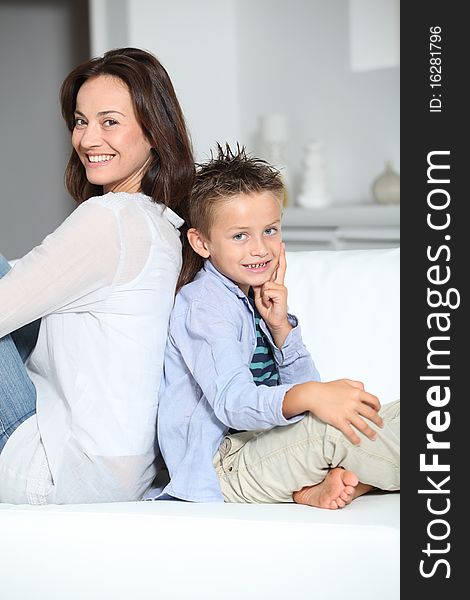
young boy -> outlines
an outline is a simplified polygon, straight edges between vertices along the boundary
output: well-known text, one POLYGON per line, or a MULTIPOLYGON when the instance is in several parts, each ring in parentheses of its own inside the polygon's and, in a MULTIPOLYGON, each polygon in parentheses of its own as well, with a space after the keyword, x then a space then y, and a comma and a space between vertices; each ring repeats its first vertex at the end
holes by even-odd
POLYGON ((329 509, 341 508, 358 496, 374 488, 399 490, 399 401, 387 405, 380 411, 378 398, 364 390, 362 383, 347 379, 322 383, 313 361, 302 341, 298 320, 287 311, 287 290, 284 284, 286 261, 281 235, 281 201, 283 189, 279 173, 264 161, 218 146, 218 156, 199 168, 189 205, 189 226, 177 296, 170 322, 158 415, 158 440, 171 479, 160 498, 172 497, 190 501, 263 502, 296 502, 329 509))

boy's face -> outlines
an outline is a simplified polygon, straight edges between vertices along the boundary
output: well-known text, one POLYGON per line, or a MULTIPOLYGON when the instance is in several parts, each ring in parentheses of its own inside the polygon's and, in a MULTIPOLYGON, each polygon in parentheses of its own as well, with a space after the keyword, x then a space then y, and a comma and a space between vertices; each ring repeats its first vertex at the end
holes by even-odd
POLYGON ((210 231, 210 239, 204 239, 204 245, 214 266, 237 285, 247 295, 250 286, 259 286, 269 280, 277 269, 282 240, 281 231, 281 209, 280 200, 270 192, 255 192, 250 194, 240 194, 223 203, 216 209, 214 221, 210 231))

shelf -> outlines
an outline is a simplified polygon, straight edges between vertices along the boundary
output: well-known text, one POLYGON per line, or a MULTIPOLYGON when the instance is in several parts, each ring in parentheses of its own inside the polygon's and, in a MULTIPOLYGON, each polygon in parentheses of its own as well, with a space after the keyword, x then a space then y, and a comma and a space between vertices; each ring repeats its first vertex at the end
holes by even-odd
POLYGON ((357 204, 349 205, 332 205, 324 208, 310 209, 299 207, 288 207, 284 209, 283 218, 283 228, 288 227, 346 227, 357 226, 362 227, 366 226, 381 227, 398 227, 400 222, 400 205, 357 204))
POLYGON ((323 208, 311 209, 296 207, 288 207, 284 210, 282 228, 287 250, 373 248, 398 247, 400 242, 400 209, 399 205, 355 204, 350 205, 335 205, 323 208))

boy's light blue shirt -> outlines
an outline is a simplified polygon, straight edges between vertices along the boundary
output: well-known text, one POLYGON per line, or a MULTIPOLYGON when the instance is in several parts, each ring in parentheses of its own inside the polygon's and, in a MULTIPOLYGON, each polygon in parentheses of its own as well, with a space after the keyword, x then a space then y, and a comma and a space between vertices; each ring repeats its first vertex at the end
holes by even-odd
POLYGON ((199 502, 223 501, 217 475, 213 466, 213 458, 229 428, 240 430, 264 430, 297 422, 303 415, 286 420, 282 413, 282 405, 285 394, 294 384, 321 379, 308 351, 302 341, 297 319, 289 314, 289 319, 293 327, 281 350, 277 348, 265 323, 261 320, 260 325, 270 343, 279 372, 281 385, 272 387, 255 384, 249 367, 256 345, 254 313, 246 295, 230 280, 217 271, 210 261, 206 260, 204 268, 199 272, 193 282, 183 287, 176 298, 170 321, 158 410, 158 437, 159 445, 170 475, 170 481, 158 498, 162 499, 170 497, 199 502))

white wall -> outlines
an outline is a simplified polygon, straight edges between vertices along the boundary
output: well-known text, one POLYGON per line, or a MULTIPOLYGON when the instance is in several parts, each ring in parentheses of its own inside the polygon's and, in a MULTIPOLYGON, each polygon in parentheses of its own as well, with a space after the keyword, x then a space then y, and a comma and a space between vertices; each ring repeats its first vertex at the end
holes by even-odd
POLYGON ((350 69, 349 40, 349 6, 347 0, 256 0, 237 0, 238 47, 240 55, 241 84, 240 89, 241 115, 241 137, 253 144, 259 115, 265 112, 284 112, 288 117, 291 129, 291 137, 289 145, 290 171, 298 185, 304 144, 310 139, 324 140, 328 187, 334 202, 363 202, 372 200, 370 188, 373 179, 382 171, 387 157, 399 170, 399 67, 356 72, 350 69))
MULTIPOLYGON (((127 22, 127 43, 149 49, 158 56, 171 76, 188 121, 198 159, 204 158, 216 141, 240 141, 255 153, 260 149, 256 137, 260 115, 271 112, 284 112, 289 122, 288 166, 293 184, 293 196, 298 191, 304 146, 310 139, 324 140, 328 187, 334 202, 372 202, 371 183, 382 170, 388 158, 399 171, 399 67, 356 70, 351 69, 351 22, 366 27, 385 27, 388 19, 379 11, 361 23, 360 5, 344 0, 247 0, 127 0, 126 9, 121 10, 122 22, 127 22), (359 13, 350 16, 351 8, 359 13)), ((391 24, 390 39, 396 40, 398 34, 396 18, 391 24)), ((380 0, 384 7, 396 5, 397 0, 380 0)), ((104 45, 113 46, 112 40, 101 38, 100 52, 104 45)), ((106 4, 110 0, 91 0, 92 4, 106 4)), ((380 49, 371 46, 370 54, 380 49)), ((112 16, 116 20, 116 5, 112 16)))
POLYGON ((204 159, 217 141, 233 143, 240 137, 240 114, 239 93, 240 87, 237 49, 235 0, 178 0, 171 2, 164 0, 128 0, 129 36, 130 45, 146 48, 156 55, 168 71, 183 109, 191 134, 197 159, 204 159))
POLYGON ((398 66, 400 62, 400 0, 349 0, 349 38, 350 44, 349 48, 351 68, 355 70, 363 70, 398 66))
POLYGON ((89 25, 90 43, 90 52, 91 56, 99 56, 108 50, 117 47, 122 47, 128 45, 128 27, 127 0, 88 0, 89 25))

